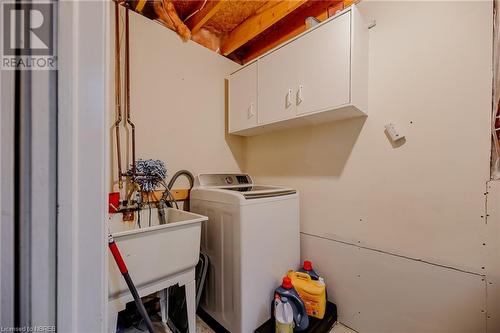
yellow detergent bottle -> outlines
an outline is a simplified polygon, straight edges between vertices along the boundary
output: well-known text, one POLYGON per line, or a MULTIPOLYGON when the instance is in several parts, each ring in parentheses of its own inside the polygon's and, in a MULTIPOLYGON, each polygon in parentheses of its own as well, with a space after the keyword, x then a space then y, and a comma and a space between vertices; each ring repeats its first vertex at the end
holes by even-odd
POLYGON ((308 315, 316 318, 323 319, 326 307, 326 287, 322 279, 318 280, 313 280, 309 274, 301 272, 297 272, 290 270, 287 275, 291 280, 293 286, 298 293, 304 304, 308 315))

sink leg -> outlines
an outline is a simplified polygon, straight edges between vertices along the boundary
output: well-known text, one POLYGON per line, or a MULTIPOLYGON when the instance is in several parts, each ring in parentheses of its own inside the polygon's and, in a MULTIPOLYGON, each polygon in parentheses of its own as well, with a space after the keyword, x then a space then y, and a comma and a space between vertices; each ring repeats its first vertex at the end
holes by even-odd
POLYGON ((159 292, 160 294, 160 302, 161 318, 163 323, 167 325, 168 319, 168 308, 169 304, 168 293, 168 288, 165 288, 159 292))
POLYGON ((196 333, 196 285, 194 280, 185 285, 186 301, 187 311, 188 323, 189 333, 196 333))
POLYGON ((118 312, 112 311, 111 308, 108 312, 108 332, 111 333, 116 333, 117 325, 118 312))

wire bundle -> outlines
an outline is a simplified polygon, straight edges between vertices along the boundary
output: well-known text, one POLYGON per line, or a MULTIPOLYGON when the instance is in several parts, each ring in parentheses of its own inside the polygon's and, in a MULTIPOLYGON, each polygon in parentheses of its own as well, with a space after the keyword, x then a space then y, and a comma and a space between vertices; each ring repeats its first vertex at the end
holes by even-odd
POLYGON ((167 171, 164 162, 160 160, 148 159, 144 160, 140 159, 136 161, 135 168, 135 172, 132 177, 132 181, 140 186, 142 192, 153 192, 159 185, 164 184, 165 180, 167 176, 167 171))

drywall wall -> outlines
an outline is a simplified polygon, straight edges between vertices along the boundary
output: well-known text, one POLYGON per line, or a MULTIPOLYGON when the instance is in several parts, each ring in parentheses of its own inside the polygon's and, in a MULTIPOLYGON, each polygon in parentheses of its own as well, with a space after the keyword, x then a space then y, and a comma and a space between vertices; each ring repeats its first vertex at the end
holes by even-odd
POLYGON ((489 178, 492 33, 492 3, 485 1, 420 2, 364 1, 358 7, 368 21, 377 20, 369 35, 369 117, 250 137, 246 142, 246 170, 260 182, 293 186, 301 192, 301 232, 309 240, 302 245, 302 255, 321 263, 318 269, 326 273, 332 299, 338 303, 341 321, 362 332, 459 332, 458 325, 465 323, 469 332, 484 332, 486 292, 482 277, 486 271, 485 187, 489 178), (406 138, 404 144, 392 145, 384 132, 384 125, 392 121, 406 138), (354 262, 361 262, 353 271, 369 278, 358 281, 337 274, 354 262), (429 320, 430 310, 445 316, 467 318, 454 324, 432 317, 429 325, 420 323, 429 320), (387 304, 398 310, 396 315, 387 316, 387 304), (404 288, 408 288, 407 297, 397 297, 404 288), (417 297, 421 306, 416 308, 411 297, 417 297), (401 274, 403 266, 411 270, 412 274, 401 274), (381 268, 395 274, 378 274, 381 268), (381 293, 368 292, 372 287, 381 293))
MULTIPOLYGON (((131 106, 132 119, 136 126, 136 156, 143 159, 152 158, 164 161, 170 175, 181 169, 186 169, 194 173, 208 172, 239 172, 242 161, 241 138, 225 136, 225 76, 237 68, 235 63, 193 42, 183 43, 175 33, 156 23, 135 13, 130 12, 131 106)), ((110 124, 110 131, 113 163, 111 172, 112 188, 117 190, 116 143, 110 124)), ((123 133, 122 146, 130 145, 130 132, 128 127, 123 133)), ((130 150, 123 152, 123 168, 131 163, 130 150)), ((111 109, 111 121, 115 120, 114 109, 111 109)), ((124 9, 121 13, 122 24, 124 19, 124 9)), ((179 185, 185 184, 181 178, 179 185)), ((125 41, 122 35, 122 46, 125 41)))
POLYGON ((313 259, 316 266, 328 279, 327 284, 329 296, 338 304, 338 314, 342 322, 361 332, 396 333, 416 332, 421 333, 434 332, 475 333, 486 332, 485 307, 485 279, 479 275, 466 273, 448 268, 410 260, 396 255, 391 255, 345 243, 303 234, 300 239, 303 252, 313 259))
POLYGON ((487 236, 486 246, 487 254, 486 274, 487 288, 487 306, 488 332, 496 332, 500 331, 500 243, 500 180, 491 180, 487 186, 487 236))
MULTIPOLYGON (((244 160, 242 138, 227 136, 225 119, 226 109, 225 91, 226 87, 225 78, 239 66, 235 63, 193 42, 183 43, 175 33, 159 24, 130 11, 130 61, 131 115, 136 127, 136 158, 149 159, 159 159, 165 162, 168 173, 168 180, 177 170, 186 169, 193 173, 240 172, 244 160)), ((110 128, 111 146, 110 191, 118 191, 115 135, 112 125, 115 119, 114 103, 110 113, 110 128)), ((131 164, 131 137, 130 127, 125 127, 122 121, 122 166, 125 171, 131 164)), ((110 220, 110 227, 113 232, 134 228, 135 222, 122 222, 122 214, 114 214, 110 220)), ((174 186, 178 188, 187 187, 188 183, 182 176, 174 186)), ((123 33, 125 11, 121 9, 122 30, 121 45, 125 44, 123 33)), ((115 46, 113 37, 110 46, 115 46)), ((110 69, 114 72, 114 61, 110 69)), ((122 49, 122 68, 124 63, 122 49)), ((114 74, 109 77, 114 80, 114 74)), ((109 84, 114 87, 114 81, 109 84)), ((110 100, 114 101, 114 95, 110 100)))

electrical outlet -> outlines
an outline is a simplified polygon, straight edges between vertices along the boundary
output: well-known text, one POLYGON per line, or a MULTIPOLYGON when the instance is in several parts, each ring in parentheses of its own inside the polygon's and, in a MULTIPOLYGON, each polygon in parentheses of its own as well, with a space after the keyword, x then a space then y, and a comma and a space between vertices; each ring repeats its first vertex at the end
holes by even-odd
POLYGON ((395 124, 394 123, 390 123, 384 126, 388 135, 393 142, 396 142, 406 137, 400 133, 397 129, 395 124))

